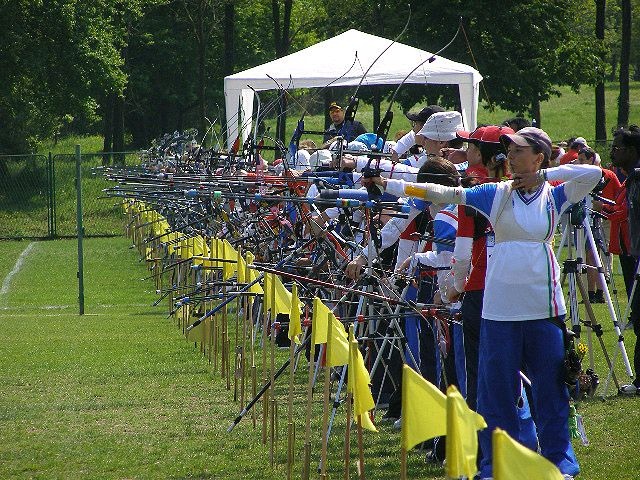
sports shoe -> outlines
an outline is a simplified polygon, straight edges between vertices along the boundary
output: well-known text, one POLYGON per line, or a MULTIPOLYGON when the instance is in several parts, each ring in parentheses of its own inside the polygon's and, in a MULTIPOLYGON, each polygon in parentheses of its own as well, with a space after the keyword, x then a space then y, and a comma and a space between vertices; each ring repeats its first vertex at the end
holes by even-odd
POLYGON ((396 430, 401 430, 402 426, 402 418, 399 418, 394 422, 393 427, 396 430))
POLYGON ((629 395, 640 394, 640 390, 633 383, 631 384, 626 384, 621 386, 619 390, 619 393, 625 395, 629 395))
POLYGON ((563 477, 564 480, 574 480, 574 476, 573 476, 569 474, 564 474, 563 477))
POLYGON ((386 414, 382 416, 379 422, 380 423, 394 423, 400 418, 395 416, 386 414))

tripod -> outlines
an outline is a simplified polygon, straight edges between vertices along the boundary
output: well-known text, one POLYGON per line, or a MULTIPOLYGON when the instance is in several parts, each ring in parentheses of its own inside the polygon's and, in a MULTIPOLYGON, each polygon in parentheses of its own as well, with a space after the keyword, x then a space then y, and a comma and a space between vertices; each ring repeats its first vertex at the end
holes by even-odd
POLYGON ((613 370, 613 363, 609 356, 602 338, 602 327, 595 317, 582 276, 587 268, 596 268, 598 276, 604 287, 603 292, 609 312, 617 337, 618 344, 628 376, 633 377, 633 375, 624 344, 624 340, 607 286, 603 267, 599 256, 591 229, 586 218, 584 202, 581 202, 570 208, 570 220, 563 235, 568 241, 568 256, 563 265, 563 275, 562 282, 567 277, 569 282, 569 303, 571 324, 573 332, 579 337, 581 329, 578 306, 577 294, 578 290, 583 301, 588 319, 583 322, 588 329, 588 340, 590 357, 590 368, 594 368, 593 352, 591 346, 591 331, 595 332, 616 386, 619 388, 619 384, 613 370), (584 253, 585 243, 594 253, 595 267, 584 265, 584 253), (574 245, 577 257, 573 258, 574 245))

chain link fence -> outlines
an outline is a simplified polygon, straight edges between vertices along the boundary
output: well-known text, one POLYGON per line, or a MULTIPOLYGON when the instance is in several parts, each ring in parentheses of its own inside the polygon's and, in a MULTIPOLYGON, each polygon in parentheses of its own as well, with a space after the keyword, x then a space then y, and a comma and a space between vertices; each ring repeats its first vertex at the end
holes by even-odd
POLYGON ((52 189, 51 160, 45 155, 0 155, 0 238, 40 237, 44 238, 49 236, 52 228, 52 189))
MULTIPOLYGON (((110 236, 122 234, 121 208, 115 206, 115 200, 102 198, 104 189, 113 186, 113 182, 108 181, 103 177, 102 167, 109 162, 108 154, 94 153, 87 154, 83 153, 81 157, 81 170, 84 236, 110 236)), ((52 157, 54 173, 54 218, 55 236, 59 237, 76 236, 76 187, 75 183, 76 167, 75 154, 57 154, 52 157)), ((139 161, 139 152, 125 152, 114 154, 114 159, 118 165, 136 165, 139 161)))
MULTIPOLYGON (((76 164, 75 153, 50 155, 0 155, 0 239, 35 238, 51 238, 76 236, 76 164)), ((110 236, 122 234, 121 210, 115 205, 114 199, 101 199, 103 189, 114 185, 104 178, 101 167, 112 164, 133 166, 139 164, 139 152, 119 152, 115 153, 90 153, 81 155, 81 180, 83 211, 84 236, 110 236)))

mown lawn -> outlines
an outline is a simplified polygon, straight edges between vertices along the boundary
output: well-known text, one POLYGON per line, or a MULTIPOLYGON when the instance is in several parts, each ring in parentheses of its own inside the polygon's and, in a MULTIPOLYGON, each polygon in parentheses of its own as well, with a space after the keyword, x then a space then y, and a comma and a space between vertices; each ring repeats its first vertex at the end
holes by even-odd
MULTIPOLYGON (((148 272, 125 238, 85 240, 86 316, 77 316, 76 243, 71 240, 37 242, 0 301, 0 478, 111 478, 260 479, 285 478, 286 412, 287 375, 277 382, 276 396, 279 400, 279 436, 275 467, 271 468, 268 448, 261 444, 260 404, 256 408, 258 429, 253 429, 250 414, 230 433, 225 432, 240 408, 220 375, 191 343, 187 343, 173 320, 166 319, 166 304, 152 309, 155 287, 150 280, 140 281, 148 272)), ((585 479, 639 479, 635 440, 640 424, 640 398, 620 398, 611 387, 606 401, 596 398, 579 404, 591 444, 587 448, 575 442, 585 479)), ((367 479, 390 479, 399 477, 399 434, 383 424, 378 434, 364 433, 367 479)), ((304 422, 305 360, 295 378, 296 465, 294 478, 299 478, 304 422)), ((341 460, 344 442, 344 410, 340 407, 331 441, 329 469, 332 478, 342 478, 341 460)), ((443 478, 443 468, 425 464, 420 451, 409 454, 409 478, 443 478)), ((0 275, 3 280, 28 242, 0 242, 0 275)), ((313 431, 313 467, 317 466, 320 432, 321 388, 314 396, 313 431)), ((614 354, 612 326, 602 305, 595 306, 603 324, 608 352, 614 354)), ((600 348, 595 348, 597 370, 604 384, 606 373, 600 348)), ((284 361, 287 351, 277 351, 276 367, 284 361)), ((627 349, 631 354, 633 335, 628 331, 627 349)), ((616 370, 620 379, 625 379, 619 360, 616 370)), ((262 350, 256 350, 259 373, 262 350)), ((352 454, 357 449, 353 437, 352 454)))

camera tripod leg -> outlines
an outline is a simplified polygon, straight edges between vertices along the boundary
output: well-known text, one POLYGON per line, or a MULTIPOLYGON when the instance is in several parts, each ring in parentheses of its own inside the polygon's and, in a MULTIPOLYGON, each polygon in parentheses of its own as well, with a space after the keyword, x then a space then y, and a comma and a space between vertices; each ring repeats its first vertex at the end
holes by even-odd
MULTIPOLYGON (((614 329, 618 337, 617 341, 626 371, 630 378, 634 376, 624 344, 624 337, 622 333, 609 291, 606 284, 602 267, 602 263, 597 255, 595 257, 596 267, 598 270, 600 279, 605 287, 603 291, 605 302, 608 307, 609 313, 613 323, 614 329)), ((595 244, 593 236, 586 219, 583 222, 588 243, 590 248, 595 252, 595 244)))
POLYGON ((619 384, 614 371, 613 370, 613 364, 610 358, 602 337, 603 333, 602 327, 597 320, 591 304, 588 298, 588 293, 581 278, 577 275, 576 279, 576 283, 582 297, 587 315, 589 320, 584 323, 588 328, 594 332, 599 342, 608 367, 612 373, 612 377, 617 388, 619 388, 619 384))

